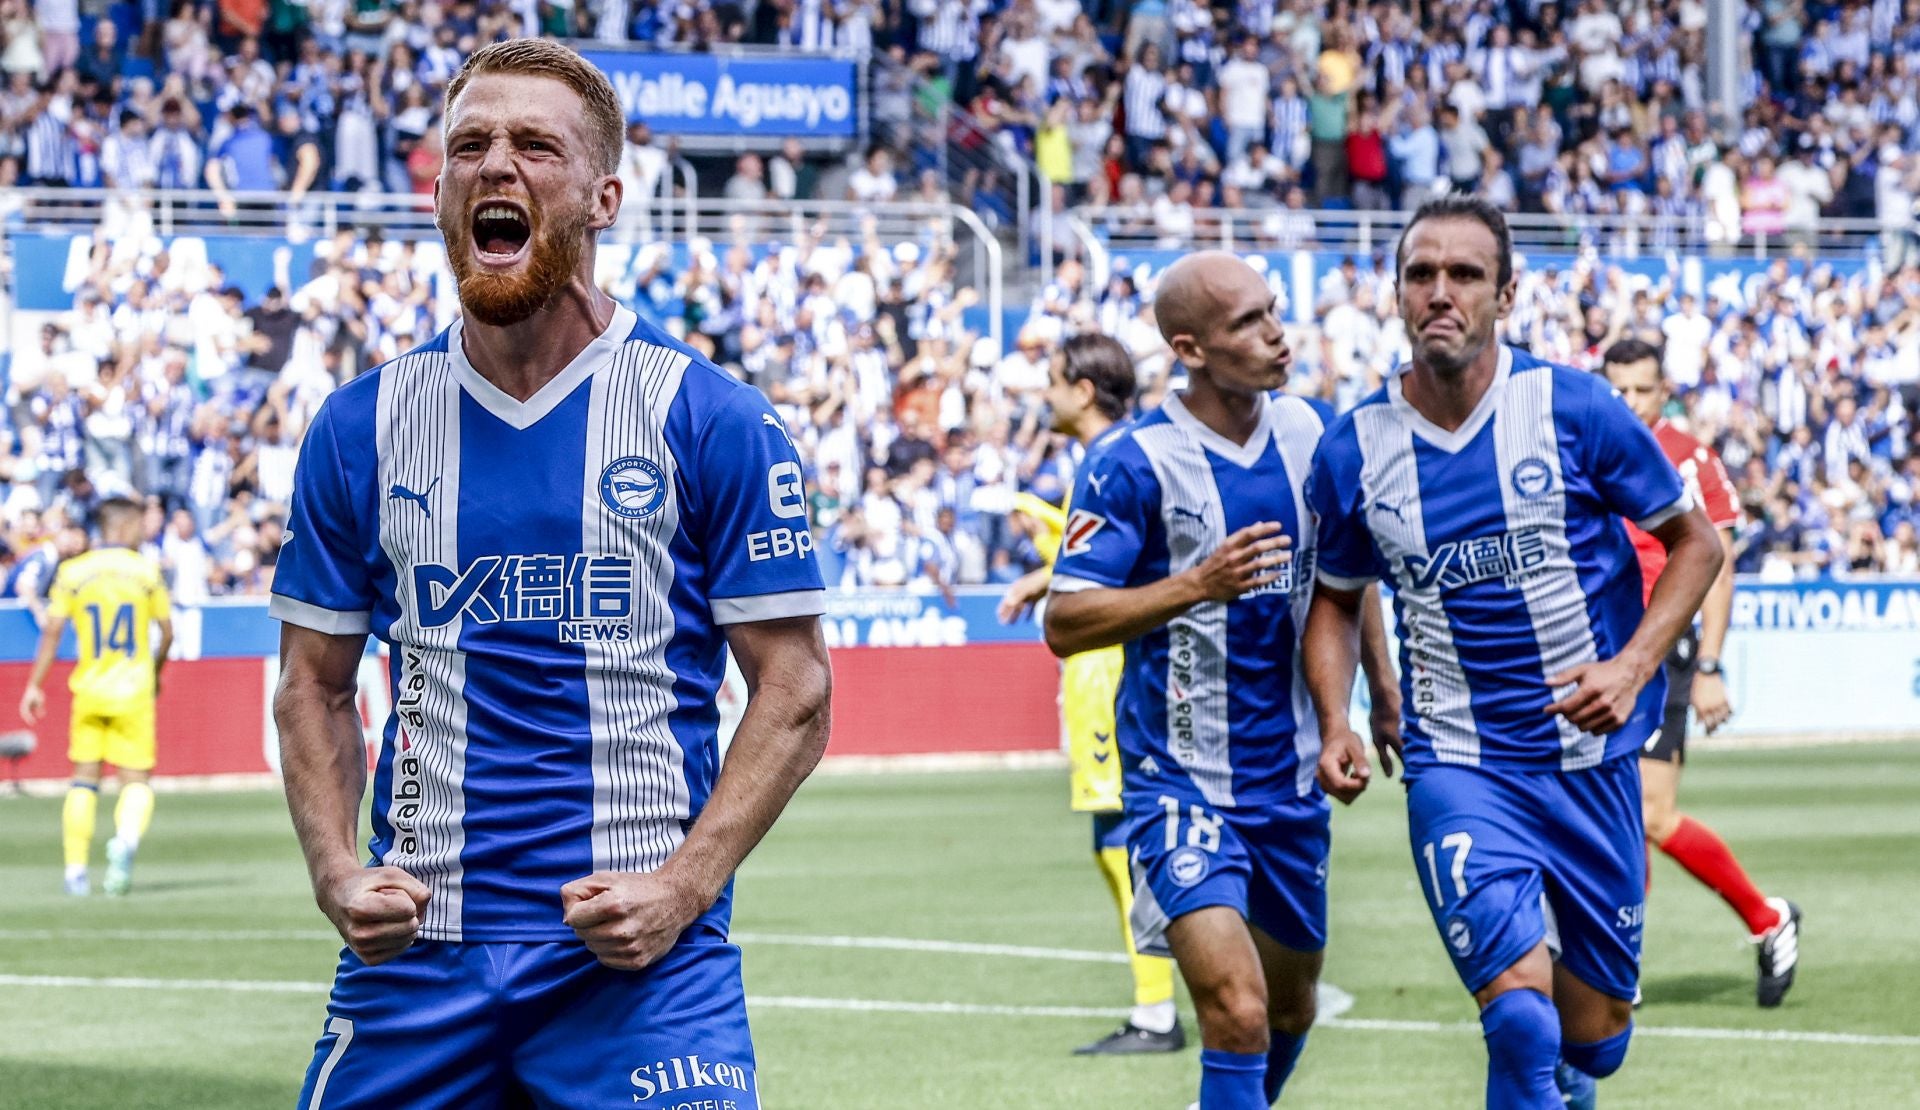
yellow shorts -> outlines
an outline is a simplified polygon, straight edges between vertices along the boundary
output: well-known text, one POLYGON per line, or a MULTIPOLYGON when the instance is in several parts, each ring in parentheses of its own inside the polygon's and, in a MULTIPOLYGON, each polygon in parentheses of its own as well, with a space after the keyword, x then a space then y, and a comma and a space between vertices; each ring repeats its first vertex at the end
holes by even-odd
POLYGON ((1122 809, 1122 775, 1115 737, 1115 702, 1124 665, 1124 649, 1117 646, 1073 655, 1064 662, 1062 676, 1062 720, 1070 766, 1071 810, 1078 812, 1110 812, 1122 809))
POLYGON ((156 760, 155 715, 151 701, 142 707, 102 706, 75 699, 71 726, 70 759, 75 763, 105 762, 117 768, 141 771, 153 769, 156 760))

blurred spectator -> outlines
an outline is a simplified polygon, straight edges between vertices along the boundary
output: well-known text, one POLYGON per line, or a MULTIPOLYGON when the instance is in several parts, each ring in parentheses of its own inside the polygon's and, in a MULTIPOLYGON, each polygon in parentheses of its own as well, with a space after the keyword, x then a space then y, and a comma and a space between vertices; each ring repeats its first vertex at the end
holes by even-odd
MULTIPOLYGON (((288 189, 291 239, 310 235, 318 190, 427 190, 437 169, 440 92, 467 52, 499 36, 540 33, 703 49, 733 41, 872 51, 874 144, 842 170, 815 164, 799 141, 740 153, 730 173, 701 166, 704 190, 746 201, 953 199, 1010 228, 1017 216, 1008 156, 1034 160, 1101 233, 1181 251, 1218 235, 1233 208, 1252 246, 1302 250, 1337 232, 1320 208, 1409 206, 1443 190, 1471 191, 1514 211, 1669 217, 1650 232, 1601 236, 1598 251, 1736 251, 1784 236, 1825 254, 1818 220, 1852 214, 1875 220, 1880 263, 1837 273, 1797 259, 1761 274, 1630 277, 1596 256, 1519 268, 1505 339, 1578 365, 1624 334, 1661 342, 1679 419, 1723 450, 1747 507, 1740 566, 1773 577, 1913 568, 1920 362, 1920 281, 1913 216, 1920 175, 1912 57, 1920 12, 1885 3, 1835 9, 1769 0, 1749 6, 1753 65, 1738 126, 1720 132, 1705 97, 1705 8, 1691 0, 1564 6, 1444 0, 1422 6, 1166 1, 1082 6, 1069 0, 838 0, 790 4, 295 3, 271 5, 246 29, 206 0, 119 6, 117 22, 78 0, 0 1, 0 182, 216 189, 223 211, 243 189, 288 189), (950 139, 980 155, 951 171, 913 118, 916 102, 932 117, 963 104, 975 117, 950 139)), ((957 246, 931 227, 899 243, 776 222, 767 209, 710 240, 643 246, 606 277, 610 291, 766 391, 808 463, 819 551, 845 559, 841 581, 929 590, 1017 574, 1038 558, 1013 497, 1060 497, 1073 475, 1041 412, 1051 354, 1065 335, 1099 328, 1129 345, 1151 405, 1180 377, 1152 323, 1153 267, 1115 252, 1104 288, 1063 264, 1005 351, 978 336, 986 321, 957 246)), ((219 269, 150 237, 138 200, 116 201, 107 247, 74 258, 72 306, 11 355, 12 455, 0 452, 7 543, 20 566, 40 563, 104 491, 130 486, 173 514, 156 542, 174 573, 212 593, 261 590, 271 578, 299 436, 328 389, 428 338, 451 314, 438 258, 351 232, 319 243, 312 274, 275 274, 276 291, 251 304, 219 269)), ((1386 249, 1337 265, 1310 289, 1312 321, 1293 327, 1297 387, 1347 406, 1394 371, 1406 349, 1386 249)), ((642 123, 629 128, 619 169, 627 197, 612 242, 650 244, 647 212, 677 155, 642 123)), ((0 220, 28 210, 26 200, 0 195, 0 220)))

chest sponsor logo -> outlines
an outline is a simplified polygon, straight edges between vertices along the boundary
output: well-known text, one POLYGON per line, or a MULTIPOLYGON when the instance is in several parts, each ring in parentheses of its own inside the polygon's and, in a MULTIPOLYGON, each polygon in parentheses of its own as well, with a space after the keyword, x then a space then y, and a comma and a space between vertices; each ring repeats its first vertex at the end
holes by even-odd
POLYGON ((641 456, 628 456, 610 463, 603 471, 600 488, 603 504, 616 515, 630 519, 646 518, 657 512, 665 503, 667 486, 663 472, 655 462, 641 456))
POLYGON ((631 639, 635 573, 633 560, 625 555, 573 554, 487 555, 475 559, 459 570, 438 564, 420 564, 413 567, 415 615, 421 628, 440 628, 463 616, 480 624, 519 623, 557 623, 557 638, 561 643, 624 642, 631 639))
POLYGON ((1541 528, 1527 528, 1470 539, 1444 542, 1428 556, 1407 556, 1403 561, 1402 576, 1414 590, 1452 590, 1488 580, 1502 580, 1510 587, 1543 568, 1548 560, 1546 536, 1541 528))

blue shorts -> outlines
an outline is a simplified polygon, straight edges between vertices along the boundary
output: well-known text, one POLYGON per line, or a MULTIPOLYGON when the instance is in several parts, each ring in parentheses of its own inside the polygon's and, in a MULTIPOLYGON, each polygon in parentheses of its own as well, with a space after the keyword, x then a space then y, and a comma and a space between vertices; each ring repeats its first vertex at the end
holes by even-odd
POLYGON ((523 943, 417 942, 395 960, 372 967, 344 952, 328 1007, 328 1016, 297 1105, 299 1110, 391 1110, 623 1107, 635 1110, 758 1110, 759 1098, 737 948, 715 936, 683 941, 656 964, 638 973, 606 968, 578 942, 523 943))
POLYGON ((1227 906, 1240 911, 1249 923, 1288 948, 1305 952, 1321 951, 1327 940, 1326 880, 1330 845, 1330 804, 1322 797, 1216 810, 1203 802, 1169 796, 1129 800, 1128 836, 1135 900, 1131 923, 1138 952, 1153 955, 1171 955, 1164 933, 1173 920, 1206 907, 1227 906))
POLYGON ((1456 970, 1469 991, 1477 991, 1545 939, 1565 968, 1590 986, 1618 999, 1632 999, 1637 981, 1646 880, 1638 760, 1632 752, 1587 770, 1528 772, 1453 766, 1423 768, 1408 787, 1409 832, 1417 875, 1456 970))

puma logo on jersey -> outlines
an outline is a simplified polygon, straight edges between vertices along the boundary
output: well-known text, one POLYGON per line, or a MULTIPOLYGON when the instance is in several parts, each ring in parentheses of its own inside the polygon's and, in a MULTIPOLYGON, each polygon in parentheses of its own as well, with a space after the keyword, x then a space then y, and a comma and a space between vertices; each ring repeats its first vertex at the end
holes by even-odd
POLYGON ((1171 510, 1172 514, 1177 517, 1184 517, 1204 522, 1205 518, 1203 511, 1189 509, 1175 505, 1171 510))
POLYGON ((1390 515, 1404 524, 1406 523, 1404 516, 1398 504, 1392 503, 1382 500, 1376 500, 1370 507, 1372 511, 1390 515))
POLYGON ((400 500, 415 503, 429 520, 433 516, 428 500, 440 479, 437 475, 425 490, 417 493, 398 483, 391 485, 388 500, 400 500))

